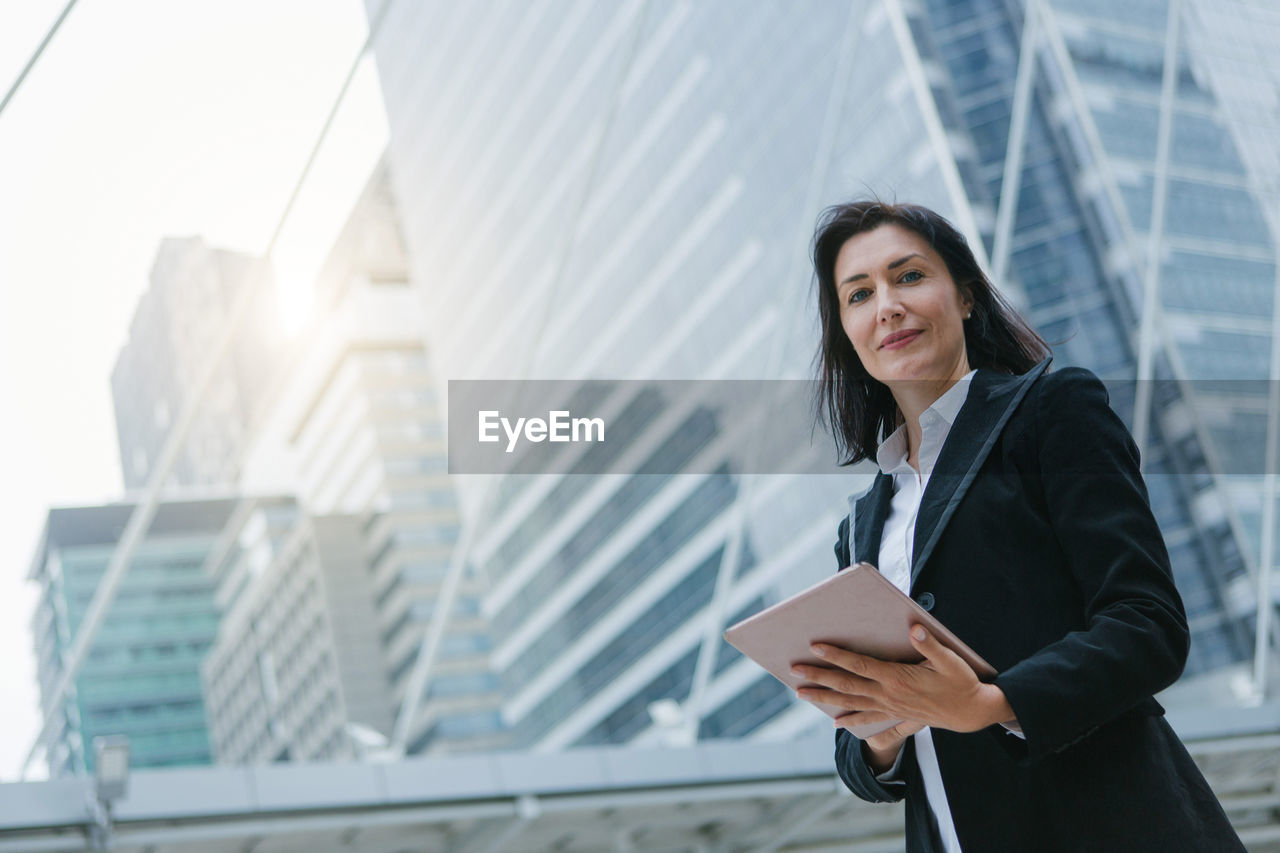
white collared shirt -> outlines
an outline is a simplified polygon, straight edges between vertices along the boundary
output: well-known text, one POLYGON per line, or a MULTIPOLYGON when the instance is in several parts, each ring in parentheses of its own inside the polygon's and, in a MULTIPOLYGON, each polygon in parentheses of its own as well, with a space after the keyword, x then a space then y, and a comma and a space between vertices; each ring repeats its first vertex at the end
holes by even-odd
MULTIPOLYGON (((970 384, 977 370, 971 370, 921 414, 922 441, 917 456, 918 471, 907 462, 907 434, 905 424, 898 427, 880 446, 877 453, 877 463, 881 471, 892 476, 894 492, 890 509, 883 528, 878 569, 902 591, 910 596, 911 561, 914 548, 915 526, 921 500, 950 429, 967 398, 970 384)), ((927 798, 938 826, 944 849, 948 853, 960 853, 960 848, 935 752, 930 729, 926 727, 914 735, 917 762, 921 772, 927 798)), ((900 764, 895 761, 894 768, 877 778, 892 782, 900 764)))

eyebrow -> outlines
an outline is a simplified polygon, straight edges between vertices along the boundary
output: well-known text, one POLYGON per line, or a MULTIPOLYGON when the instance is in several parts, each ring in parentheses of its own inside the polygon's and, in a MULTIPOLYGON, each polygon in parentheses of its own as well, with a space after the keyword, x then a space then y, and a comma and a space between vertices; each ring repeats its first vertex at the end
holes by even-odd
MULTIPOLYGON (((923 260, 924 256, 917 253, 911 253, 889 263, 886 268, 890 270, 894 269, 904 264, 912 258, 917 257, 923 260)), ((839 282, 837 286, 841 286, 851 282, 863 279, 868 278, 868 273, 859 273, 854 275, 850 276, 839 282)))

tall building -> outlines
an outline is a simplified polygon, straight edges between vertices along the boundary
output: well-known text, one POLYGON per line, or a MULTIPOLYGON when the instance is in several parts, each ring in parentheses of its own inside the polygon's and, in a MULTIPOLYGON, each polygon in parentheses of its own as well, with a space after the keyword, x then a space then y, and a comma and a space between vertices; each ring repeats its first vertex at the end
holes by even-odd
MULTIPOLYGON (((150 528, 138 548, 73 685, 52 717, 45 744, 51 776, 93 771, 93 737, 124 734, 130 738, 130 763, 135 767, 209 764, 211 755, 199 666, 218 628, 213 585, 203 567, 236 503, 231 499, 162 502, 150 528)), ((28 577, 41 586, 32 625, 43 714, 49 715, 53 692, 61 678, 68 653, 134 506, 126 502, 101 506, 51 508, 28 577)))
MULTIPOLYGON (((1157 234, 1161 289, 1155 313, 1157 386, 1145 455, 1152 495, 1192 620, 1191 676, 1246 660, 1252 648, 1251 543, 1247 518, 1232 504, 1230 420, 1186 386, 1196 366, 1234 378, 1256 378, 1270 354, 1275 250, 1257 188, 1236 148, 1231 99, 1262 72, 1204 73, 1196 37, 1181 41, 1170 158, 1155 162, 1167 2, 1042 4, 1042 30, 1019 65, 1024 4, 990 0, 612 3, 564 0, 426 3, 392 7, 374 43, 391 129, 391 175, 434 364, 441 379, 807 378, 817 338, 806 243, 823 206, 871 192, 930 205, 952 219, 1005 272, 999 284, 1055 345, 1057 365, 1086 365, 1115 383, 1114 405, 1131 418, 1144 302, 1143 265, 1157 174, 1169 190, 1164 229, 1157 234), (1005 163, 1021 163, 1018 202, 1006 234, 999 216, 1005 163), (1011 123, 1017 75, 1032 69, 1025 122, 1011 123), (1230 281, 1205 300, 1205 276, 1230 281)), ((634 454, 638 471, 657 454, 676 476, 459 478, 465 523, 482 532, 466 555, 487 582, 483 610, 503 627, 492 657, 509 695, 501 710, 518 743, 546 749, 574 744, 700 737, 782 737, 824 722, 718 640, 726 622, 827 574, 844 496, 866 486, 866 466, 844 477, 738 476, 719 466, 735 426, 693 406, 664 418, 670 407, 639 393, 593 403, 631 426, 618 452, 634 454)), ((1266 17, 1261 5, 1236 2, 1229 15, 1266 17)), ((1211 13, 1187 0, 1187 20, 1211 13)))
MULTIPOLYGON (((341 528, 362 539, 361 568, 376 622, 377 652, 362 664, 385 681, 388 702, 381 711, 350 719, 388 736, 427 629, 435 615, 458 531, 456 495, 447 471, 442 408, 431 357, 423 345, 418 298, 409 284, 385 169, 379 167, 355 207, 320 276, 315 320, 302 336, 288 376, 247 453, 241 485, 254 494, 291 488, 310 520, 302 524, 318 536, 341 528), (332 516, 357 518, 354 528, 332 516)), ((478 580, 470 576, 462 583, 444 639, 431 695, 418 714, 405 747, 410 753, 484 748, 506 742, 498 711, 499 685, 489 666, 491 643, 487 622, 480 611, 478 580)), ((332 572, 330 556, 317 551, 313 571, 332 572)))
MULTIPOLYGON (((1233 47, 1205 21, 1227 21, 1276 34, 1277 21, 1261 4, 1182 2, 1167 102, 1162 102, 1169 2, 1118 5, 1042 3, 1033 34, 1034 62, 1020 67, 1017 56, 1028 26, 1014 3, 956 1, 925 3, 916 28, 919 49, 938 73, 937 98, 950 131, 971 141, 976 167, 964 173, 969 196, 994 210, 1017 138, 1010 142, 1016 76, 1030 75, 1032 97, 1021 128, 1021 188, 1009 242, 1009 271, 1025 293, 1027 314, 1066 363, 1081 364, 1112 380, 1132 380, 1136 373, 1143 321, 1154 328, 1152 401, 1144 467, 1194 632, 1188 674, 1207 673, 1251 656, 1261 513, 1257 483, 1244 476, 1260 473, 1267 426, 1265 383, 1275 334, 1276 240, 1267 218, 1276 186, 1240 155, 1247 136, 1224 107, 1278 72, 1280 57, 1272 52, 1248 73, 1231 77, 1209 73, 1233 47), (1144 311, 1147 257, 1158 257, 1154 310, 1144 311), (1160 131, 1162 114, 1168 116, 1168 140, 1162 156, 1160 131), (1165 196, 1159 216, 1152 215, 1159 183, 1165 196)), ((1113 406, 1132 419, 1135 390, 1132 383, 1112 382, 1113 406)))
POLYGON ((388 683, 379 661, 381 649, 361 519, 354 516, 307 517, 291 498, 246 498, 237 509, 207 565, 217 586, 218 605, 223 615, 217 638, 202 667, 214 760, 224 765, 355 757, 352 724, 386 732, 392 723, 388 683))
MULTIPOLYGON (((376 43, 391 126, 392 181, 400 200, 412 275, 421 285, 428 340, 442 376, 449 378, 770 378, 806 376, 812 351, 804 245, 821 200, 851 193, 857 180, 843 163, 913 169, 903 191, 951 212, 955 165, 936 156, 910 85, 889 88, 844 66, 856 52, 877 68, 902 67, 901 47, 883 31, 863 36, 867 10, 834 4, 755 4, 745 18, 740 4, 551 3, 462 7, 429 4, 392 13, 376 43), (839 131, 875 120, 882 145, 839 131), (496 63, 485 58, 495 43, 504 45, 496 63)), ((690 475, 513 477, 486 495, 487 482, 460 480, 469 523, 483 531, 470 555, 489 584, 483 608, 502 629, 493 656, 509 697, 501 710, 518 743, 541 747, 673 736, 648 713, 653 702, 678 701, 686 736, 778 735, 819 722, 775 681, 725 647, 706 619, 729 620, 827 575, 844 494, 862 489, 866 477, 739 479, 722 467, 734 437, 713 411, 668 409, 642 395, 600 402, 615 423, 635 424, 615 450, 690 475)))
POLYGON ((150 287, 140 300, 131 323, 128 340, 118 356, 111 379, 122 470, 126 490, 145 486, 175 423, 195 393, 212 352, 227 326, 232 307, 244 288, 253 288, 247 316, 243 319, 202 400, 201 413, 193 425, 171 474, 170 486, 228 486, 236 480, 235 462, 243 451, 251 421, 265 393, 281 349, 279 307, 272 277, 250 256, 210 247, 199 237, 167 238, 160 243, 151 274, 150 287))

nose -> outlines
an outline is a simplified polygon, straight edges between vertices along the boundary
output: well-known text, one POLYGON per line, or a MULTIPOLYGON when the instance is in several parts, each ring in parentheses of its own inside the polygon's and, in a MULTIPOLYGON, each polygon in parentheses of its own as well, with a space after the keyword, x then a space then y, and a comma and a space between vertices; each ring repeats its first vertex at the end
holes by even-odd
POLYGON ((877 322, 884 322, 901 317, 905 314, 905 310, 895 293, 892 289, 884 288, 879 288, 877 294, 877 322))

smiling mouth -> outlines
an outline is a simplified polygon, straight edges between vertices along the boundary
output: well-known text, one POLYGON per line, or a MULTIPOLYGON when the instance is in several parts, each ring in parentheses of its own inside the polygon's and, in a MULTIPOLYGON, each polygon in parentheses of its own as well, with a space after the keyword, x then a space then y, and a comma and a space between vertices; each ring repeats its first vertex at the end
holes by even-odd
POLYGON ((881 349, 892 349, 897 348, 918 338, 922 332, 918 330, 916 330, 894 337, 881 345, 881 349))

